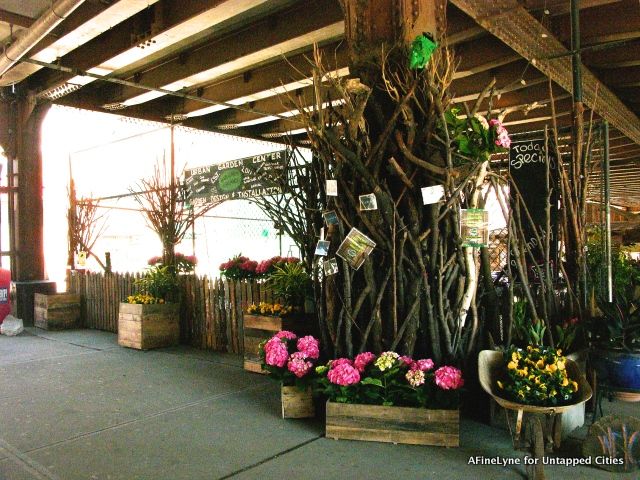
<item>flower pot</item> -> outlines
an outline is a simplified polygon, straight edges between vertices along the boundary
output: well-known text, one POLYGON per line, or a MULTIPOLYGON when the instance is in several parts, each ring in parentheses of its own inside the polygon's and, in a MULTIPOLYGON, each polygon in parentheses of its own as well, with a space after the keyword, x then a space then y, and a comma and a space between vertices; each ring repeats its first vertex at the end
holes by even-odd
POLYGON ((640 393, 640 352, 631 352, 620 350, 600 348, 596 348, 591 351, 591 359, 599 381, 601 381, 612 387, 616 387, 631 390, 638 390, 640 393))
POLYGON ((441 410, 405 407, 354 404, 327 402, 326 407, 326 434, 327 438, 409 444, 454 447, 459 447, 459 410, 441 410))
POLYGON ((313 402, 312 391, 310 387, 308 387, 302 390, 295 386, 287 386, 281 385, 281 396, 282 418, 309 418, 315 416, 315 410, 313 402))
POLYGON ((125 347, 143 350, 177 345, 180 339, 179 316, 179 305, 174 303, 158 304, 138 304, 120 303, 118 322, 118 344, 125 347))

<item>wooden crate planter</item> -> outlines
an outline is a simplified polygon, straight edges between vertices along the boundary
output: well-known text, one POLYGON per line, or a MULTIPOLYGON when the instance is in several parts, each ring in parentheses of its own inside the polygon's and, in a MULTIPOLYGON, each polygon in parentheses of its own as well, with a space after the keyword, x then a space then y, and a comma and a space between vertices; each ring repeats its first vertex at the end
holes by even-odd
POLYGON ((434 410, 418 408, 336 403, 327 401, 326 410, 326 438, 372 441, 408 444, 459 447, 459 410, 434 410))
POLYGON ((178 345, 180 337, 179 316, 179 304, 138 304, 120 303, 118 321, 118 342, 121 346, 143 350, 178 345))
POLYGON ((34 293, 34 325, 36 327, 48 330, 60 330, 77 328, 81 327, 80 303, 81 301, 80 295, 68 293, 54 294, 48 294, 34 293))
POLYGON ((288 317, 284 318, 273 316, 268 316, 244 314, 244 330, 243 334, 244 350, 244 369, 248 371, 259 373, 267 373, 262 371, 259 355, 259 344, 264 341, 269 339, 276 333, 281 330, 288 330, 300 335, 312 335, 316 333, 315 320, 311 317, 288 317))
POLYGON ((310 387, 303 390, 301 390, 295 386, 287 386, 281 385, 282 418, 309 418, 315 416, 315 410, 313 402, 312 391, 310 387))

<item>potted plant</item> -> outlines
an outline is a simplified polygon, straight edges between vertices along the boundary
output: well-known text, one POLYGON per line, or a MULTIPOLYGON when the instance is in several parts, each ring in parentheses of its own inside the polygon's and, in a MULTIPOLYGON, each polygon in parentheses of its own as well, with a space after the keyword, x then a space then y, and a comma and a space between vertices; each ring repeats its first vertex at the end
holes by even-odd
POLYGON ((304 336, 299 338, 295 333, 285 330, 277 333, 267 341, 260 344, 259 350, 263 369, 273 378, 281 383, 282 418, 302 418, 313 417, 315 413, 312 396, 311 381, 314 370, 314 365, 319 357, 319 344, 317 339, 312 336, 304 336))
POLYGON ((353 359, 341 358, 330 361, 327 365, 315 368, 319 376, 316 389, 328 398, 326 409, 326 436, 332 438, 426 445, 459 446, 459 415, 460 389, 464 383, 461 371, 453 366, 436 367, 431 359, 414 360, 409 357, 399 355, 395 352, 385 352, 379 355, 364 351, 353 359))
POLYGON ((312 290, 312 281, 302 262, 298 261, 296 262, 287 262, 275 265, 271 274, 267 279, 266 284, 271 290, 275 298, 279 298, 283 300, 286 305, 290 305, 299 310, 304 310, 306 300, 310 297, 312 290))
POLYGON ((257 277, 256 270, 258 263, 241 254, 238 254, 226 262, 222 263, 219 267, 222 276, 231 280, 240 280, 253 279, 257 277))
POLYGON ((615 248, 612 254, 613 302, 609 302, 601 282, 596 281, 601 277, 604 255, 598 242, 592 241, 589 245, 588 262, 592 286, 600 315, 591 320, 590 329, 592 346, 590 356, 599 381, 616 391, 616 395, 626 400, 640 400, 640 298, 637 287, 640 283, 640 265, 619 248, 615 248))
POLYGON ((177 344, 180 336, 179 321, 179 304, 174 301, 177 296, 177 281, 175 275, 168 266, 156 266, 148 269, 144 276, 135 282, 139 293, 127 297, 126 302, 120 303, 118 321, 118 343, 122 346, 138 349, 149 349, 169 346, 177 344))

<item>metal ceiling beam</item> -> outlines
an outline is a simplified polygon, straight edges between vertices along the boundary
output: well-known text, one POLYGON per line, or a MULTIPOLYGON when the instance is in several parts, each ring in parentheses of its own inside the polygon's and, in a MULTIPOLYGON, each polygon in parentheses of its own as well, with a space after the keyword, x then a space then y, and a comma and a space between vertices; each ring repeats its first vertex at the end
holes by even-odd
MULTIPOLYGON (((136 81, 147 85, 175 91, 205 84, 216 79, 264 62, 275 57, 308 47, 314 43, 335 40, 344 33, 344 23, 341 9, 335 0, 318 0, 310 4, 303 2, 288 10, 271 15, 225 37, 198 47, 185 55, 178 55, 151 69, 136 73, 136 81)), ((143 98, 135 88, 125 87, 106 103, 118 102, 127 106, 145 102, 158 97, 147 93, 143 98)))
MULTIPOLYGON (((538 69, 567 91, 572 92, 571 58, 567 56, 551 59, 547 57, 569 52, 567 48, 516 0, 495 0, 491 2, 484 0, 452 0, 453 4, 475 19, 478 23, 513 49, 526 59, 532 61, 538 69)), ((634 141, 640 144, 640 120, 632 111, 627 108, 613 92, 596 79, 594 75, 583 67, 583 92, 585 105, 594 110, 634 141)))

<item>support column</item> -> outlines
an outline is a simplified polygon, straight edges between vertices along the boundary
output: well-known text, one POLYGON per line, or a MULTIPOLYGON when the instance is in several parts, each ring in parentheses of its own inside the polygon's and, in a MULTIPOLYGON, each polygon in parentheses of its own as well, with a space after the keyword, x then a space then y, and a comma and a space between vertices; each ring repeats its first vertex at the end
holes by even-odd
POLYGON ((15 166, 13 184, 17 189, 17 197, 13 203, 14 207, 11 237, 14 243, 10 246, 16 253, 12 267, 12 274, 14 290, 14 315, 23 319, 26 325, 33 325, 33 293, 55 293, 55 283, 45 280, 43 222, 41 131, 42 123, 50 105, 36 105, 34 97, 26 97, 8 97, 2 104, 0 124, 7 127, 0 139, 8 159, 15 166))

